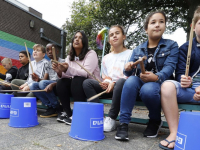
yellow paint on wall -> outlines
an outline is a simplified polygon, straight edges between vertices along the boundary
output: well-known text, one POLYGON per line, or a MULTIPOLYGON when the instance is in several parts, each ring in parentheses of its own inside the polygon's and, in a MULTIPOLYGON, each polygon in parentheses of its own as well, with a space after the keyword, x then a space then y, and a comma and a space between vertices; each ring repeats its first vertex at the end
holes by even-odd
POLYGON ((7 70, 1 65, 0 66, 0 73, 5 74, 7 70))

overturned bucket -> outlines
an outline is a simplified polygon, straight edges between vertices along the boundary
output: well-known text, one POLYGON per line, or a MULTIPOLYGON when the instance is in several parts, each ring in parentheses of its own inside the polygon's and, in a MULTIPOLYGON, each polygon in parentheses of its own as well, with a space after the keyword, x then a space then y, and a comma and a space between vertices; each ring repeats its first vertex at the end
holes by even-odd
POLYGON ((14 95, 8 94, 0 94, 0 118, 10 118, 10 111, 11 97, 14 97, 14 95))
POLYGON ((200 113, 198 112, 182 112, 180 115, 179 123, 178 128, 174 150, 198 150, 200 149, 200 145, 199 141, 200 137, 200 113))
POLYGON ((10 121, 8 125, 12 127, 21 128, 26 128, 35 126, 39 124, 38 122, 37 111, 36 98, 34 97, 12 97, 11 99, 10 116, 10 121))
POLYGON ((87 102, 74 102, 73 115, 71 127, 71 129, 69 133, 69 136, 75 139, 87 141, 96 141, 103 140, 105 137, 103 131, 103 118, 104 108, 103 104, 87 102))

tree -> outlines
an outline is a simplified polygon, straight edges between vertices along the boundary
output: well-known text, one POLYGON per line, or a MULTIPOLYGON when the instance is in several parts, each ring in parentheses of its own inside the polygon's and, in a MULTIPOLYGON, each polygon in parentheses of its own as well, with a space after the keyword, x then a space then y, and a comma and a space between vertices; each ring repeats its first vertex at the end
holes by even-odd
MULTIPOLYGON (((83 1, 73 2, 72 13, 72 18, 71 22, 65 23, 67 24, 66 29, 71 32, 72 29, 76 28, 83 28, 87 31, 90 38, 90 43, 96 51, 96 44, 95 42, 97 34, 99 30, 106 26, 109 27, 112 25, 118 24, 124 26, 127 34, 127 39, 126 46, 129 48, 133 48, 138 45, 147 40, 147 36, 144 31, 143 26, 143 22, 148 13, 159 9, 164 10, 169 20, 167 26, 166 32, 170 34, 179 28, 183 28, 189 37, 190 26, 194 11, 199 4, 200 6, 200 1, 198 0, 138 0, 92 0, 87 4, 83 1)), ((109 50, 109 44, 107 44, 106 49, 107 54, 109 50)))

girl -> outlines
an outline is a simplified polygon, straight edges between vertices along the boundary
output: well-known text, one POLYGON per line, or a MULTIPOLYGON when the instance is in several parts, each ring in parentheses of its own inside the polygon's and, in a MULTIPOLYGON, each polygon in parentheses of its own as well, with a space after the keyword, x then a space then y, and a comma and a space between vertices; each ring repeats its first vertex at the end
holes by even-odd
POLYGON ((129 77, 124 84, 122 92, 121 100, 120 113, 120 125, 118 128, 115 138, 118 140, 129 140, 128 135, 128 125, 131 119, 131 115, 136 99, 139 98, 144 102, 149 111, 149 117, 150 119, 148 125, 143 134, 146 137, 156 137, 159 129, 162 125, 161 116, 160 89, 161 83, 167 79, 171 79, 177 63, 178 59, 178 47, 177 43, 171 40, 163 39, 162 36, 165 30, 166 24, 166 14, 162 11, 156 11, 149 14, 146 19, 144 26, 146 32, 148 36, 148 40, 134 49, 131 57, 129 61, 125 66, 124 74, 129 77), (146 61, 145 59, 144 65, 146 70, 145 74, 142 75, 140 65, 136 66, 132 63, 144 56, 148 57, 146 61))
MULTIPOLYGON (((112 101, 111 108, 109 112, 108 117, 105 118, 104 123, 104 131, 108 132, 114 130, 116 125, 115 126, 115 121, 118 115, 120 108, 121 91, 126 78, 127 78, 123 73, 124 65, 127 61, 130 56, 132 51, 127 49, 124 45, 124 41, 126 37, 124 33, 124 31, 122 27, 118 25, 115 25, 110 28, 109 33, 109 41, 111 45, 111 53, 108 54, 103 58, 102 63, 102 75, 103 81, 100 85, 97 81, 92 79, 88 79, 84 81, 83 86, 87 98, 89 98, 105 90, 109 93, 104 96, 107 97, 112 96, 112 101)), ((95 101, 98 101, 98 98, 96 98, 95 101)))
POLYGON ((63 122, 69 125, 71 125, 72 113, 72 111, 70 107, 70 96, 72 96, 75 102, 76 101, 86 101, 86 97, 82 86, 83 81, 87 78, 91 78, 87 72, 78 65, 75 61, 76 61, 93 74, 99 79, 100 79, 100 71, 98 65, 98 60, 97 55, 94 50, 89 50, 88 47, 88 40, 84 32, 82 31, 77 31, 72 39, 70 52, 66 59, 65 63, 58 64, 54 63, 52 64, 52 68, 56 71, 58 75, 61 79, 58 80, 56 87, 58 96, 62 104, 62 106, 65 112, 61 113, 63 114, 58 115, 57 121, 63 122))

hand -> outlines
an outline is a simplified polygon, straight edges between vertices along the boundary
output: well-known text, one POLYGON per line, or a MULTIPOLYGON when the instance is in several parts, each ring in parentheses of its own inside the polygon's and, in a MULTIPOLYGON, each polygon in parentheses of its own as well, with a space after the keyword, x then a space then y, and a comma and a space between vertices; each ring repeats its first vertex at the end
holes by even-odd
POLYGON ((44 90, 48 93, 52 91, 54 86, 56 85, 53 83, 52 83, 47 86, 46 87, 44 90))
POLYGON ((158 76, 151 72, 146 71, 145 74, 140 73, 140 77, 143 82, 154 82, 158 80, 158 76))
POLYGON ((114 88, 115 83, 114 82, 110 82, 112 83, 109 83, 107 90, 106 89, 107 93, 108 93, 112 92, 114 88))
POLYGON ((22 85, 18 88, 22 90, 26 85, 27 87, 27 83, 26 83, 22 85))
POLYGON ((125 68, 124 66, 125 71, 130 71, 135 68, 136 68, 136 64, 135 66, 133 62, 128 62, 127 64, 126 62, 125 68))
POLYGON ((189 75, 188 77, 184 75, 181 75, 181 86, 182 88, 186 88, 190 87, 190 86, 192 82, 192 79, 189 75))
POLYGON ((25 86, 22 90, 23 91, 30 91, 30 90, 29 86, 25 86))
POLYGON ((109 84, 109 82, 101 82, 103 83, 99 83, 103 90, 107 89, 109 84))
POLYGON ((32 75, 32 80, 38 82, 40 81, 40 79, 38 75, 34 73, 32 75))
POLYGON ((196 89, 195 87, 195 92, 196 92, 193 97, 194 100, 199 101, 200 99, 200 87, 199 85, 196 89))

